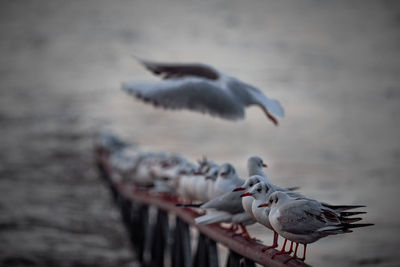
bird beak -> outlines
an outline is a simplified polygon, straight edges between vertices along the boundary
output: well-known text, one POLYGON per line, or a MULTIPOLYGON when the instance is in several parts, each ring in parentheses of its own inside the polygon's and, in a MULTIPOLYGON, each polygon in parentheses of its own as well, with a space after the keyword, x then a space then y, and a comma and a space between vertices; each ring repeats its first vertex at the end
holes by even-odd
POLYGON ((268 207, 269 205, 269 203, 263 203, 259 205, 258 208, 263 207, 268 207))
POLYGON ((205 176, 206 181, 208 179, 212 179, 212 176, 205 176))
POLYGON ((203 174, 199 171, 196 171, 192 174, 196 175, 200 175, 203 174))
POLYGON ((269 167, 266 165, 268 164, 263 163, 262 162, 262 166, 265 168, 269 167))
POLYGON ((239 196, 241 197, 252 196, 252 194, 248 192, 245 193, 239 196))
POLYGON ((232 191, 234 192, 246 190, 244 189, 246 188, 240 187, 236 188, 232 191))

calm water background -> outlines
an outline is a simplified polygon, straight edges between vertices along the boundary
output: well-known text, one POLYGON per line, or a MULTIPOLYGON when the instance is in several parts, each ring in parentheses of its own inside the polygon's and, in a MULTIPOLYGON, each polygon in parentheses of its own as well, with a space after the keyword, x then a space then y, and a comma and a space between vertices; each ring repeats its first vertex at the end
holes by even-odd
MULTIPOLYGON (((116 211, 112 208, 108 194, 96 177, 91 158, 92 138, 96 130, 108 128, 147 149, 178 152, 194 160, 204 155, 219 162, 232 162, 244 177, 246 159, 252 155, 262 156, 269 165, 268 174, 275 183, 284 186, 301 186, 302 192, 320 200, 338 204, 366 204, 368 212, 364 219, 377 225, 350 234, 325 238, 309 247, 308 263, 321 266, 398 266, 400 259, 400 210, 397 206, 400 186, 400 129, 400 7, 397 1, 203 1, 58 1, 2 1, 0 5, 0 176, 0 264, 28 266, 117 266, 134 264, 116 211), (132 59, 131 54, 154 60, 207 63, 260 88, 271 97, 279 99, 286 110, 286 118, 282 119, 279 127, 274 127, 258 108, 247 109, 247 120, 234 123, 189 112, 165 112, 133 100, 120 90, 121 81, 156 79, 132 59)), ((252 227, 251 231, 270 243, 272 238, 268 231, 260 227, 252 227)))

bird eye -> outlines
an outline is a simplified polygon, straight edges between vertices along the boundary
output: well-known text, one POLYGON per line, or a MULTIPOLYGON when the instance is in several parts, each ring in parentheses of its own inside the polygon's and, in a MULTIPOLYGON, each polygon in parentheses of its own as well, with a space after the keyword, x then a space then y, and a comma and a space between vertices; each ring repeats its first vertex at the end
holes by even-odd
POLYGON ((274 200, 270 199, 269 202, 272 203, 273 201, 274 200))
POLYGON ((260 187, 257 191, 257 192, 261 193, 261 189, 260 187))
POLYGON ((278 198, 276 198, 275 202, 278 202, 278 198))
POLYGON ((249 186, 252 187, 253 185, 254 184, 250 183, 249 186))

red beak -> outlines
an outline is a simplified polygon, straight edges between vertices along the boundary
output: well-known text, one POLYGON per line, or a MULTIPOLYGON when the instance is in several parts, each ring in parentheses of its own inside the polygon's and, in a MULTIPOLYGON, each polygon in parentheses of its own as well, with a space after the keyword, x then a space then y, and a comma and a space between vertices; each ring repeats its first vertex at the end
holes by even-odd
POLYGON ((252 194, 248 192, 245 193, 239 196, 241 197, 252 196, 252 194))
POLYGON ((263 203, 262 205, 261 203, 258 207, 258 208, 263 207, 268 207, 269 205, 269 203, 263 203))
POLYGON ((236 188, 232 191, 234 192, 238 191, 242 191, 246 189, 245 188, 239 187, 237 188, 236 188))

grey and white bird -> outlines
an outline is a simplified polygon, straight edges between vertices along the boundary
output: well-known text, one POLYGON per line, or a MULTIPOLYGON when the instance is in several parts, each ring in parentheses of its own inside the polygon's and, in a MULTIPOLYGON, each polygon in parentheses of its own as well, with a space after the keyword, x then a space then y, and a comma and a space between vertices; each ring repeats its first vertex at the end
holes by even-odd
POLYGON ((236 188, 240 185, 244 183, 243 179, 239 178, 233 165, 229 163, 224 163, 219 169, 218 176, 213 185, 211 189, 208 190, 212 191, 210 195, 211 199, 218 197, 226 193, 230 193, 236 188))
MULTIPOLYGON (((261 182, 265 182, 268 183, 268 182, 265 177, 263 177, 259 175, 254 175, 250 177, 241 185, 241 186, 234 189, 233 191, 236 192, 242 192, 242 196, 251 196, 250 194, 246 194, 249 189, 251 188, 255 185, 261 182)), ((243 209, 255 220, 257 220, 256 219, 252 212, 252 206, 254 199, 255 198, 250 198, 242 197, 241 201, 243 209)))
POLYGON ((263 170, 263 168, 267 168, 267 166, 261 158, 257 156, 253 156, 249 158, 247 162, 247 168, 249 177, 251 176, 258 175, 264 178, 268 182, 270 182, 269 178, 267 176, 263 170))
POLYGON ((273 245, 263 248, 263 251, 265 251, 272 248, 276 248, 278 245, 278 234, 272 227, 269 221, 269 215, 270 209, 267 207, 264 208, 266 202, 268 201, 269 197, 276 189, 274 185, 263 182, 260 182, 252 187, 247 193, 252 196, 254 200, 252 204, 252 213, 255 218, 257 222, 263 225, 274 232, 273 245))
POLYGON ((352 228, 364 227, 374 225, 367 223, 354 223, 361 220, 361 218, 351 216, 366 213, 364 212, 349 212, 348 210, 365 206, 354 205, 336 206, 326 204, 312 199, 290 197, 287 193, 278 191, 271 194, 269 198, 268 204, 270 208, 269 221, 274 230, 280 235, 288 240, 292 241, 289 251, 285 251, 286 240, 283 245, 282 250, 275 254, 291 254, 293 243, 297 244, 294 251, 293 258, 297 258, 297 252, 298 244, 304 244, 303 258, 299 259, 305 261, 306 249, 307 244, 312 243, 321 238, 331 235, 350 233, 352 228))
POLYGON ((138 59, 146 68, 154 74, 162 77, 163 81, 153 82, 126 82, 122 84, 122 88, 128 93, 145 102, 151 103, 156 107, 160 106, 166 109, 186 109, 203 113, 229 120, 239 120, 245 118, 245 108, 254 105, 259 106, 270 120, 276 125, 278 125, 278 121, 276 117, 284 117, 284 110, 278 100, 268 98, 265 94, 255 87, 230 76, 224 74, 213 67, 208 65, 196 63, 191 64, 165 63, 161 63, 138 59))
POLYGON ((197 218, 196 222, 200 224, 208 224, 218 222, 230 222, 233 215, 244 212, 241 203, 240 192, 232 192, 233 189, 245 181, 237 176, 235 169, 231 164, 225 163, 219 168, 218 177, 208 190, 211 192, 208 192, 210 199, 205 203, 192 206, 211 211, 207 215, 197 218))

